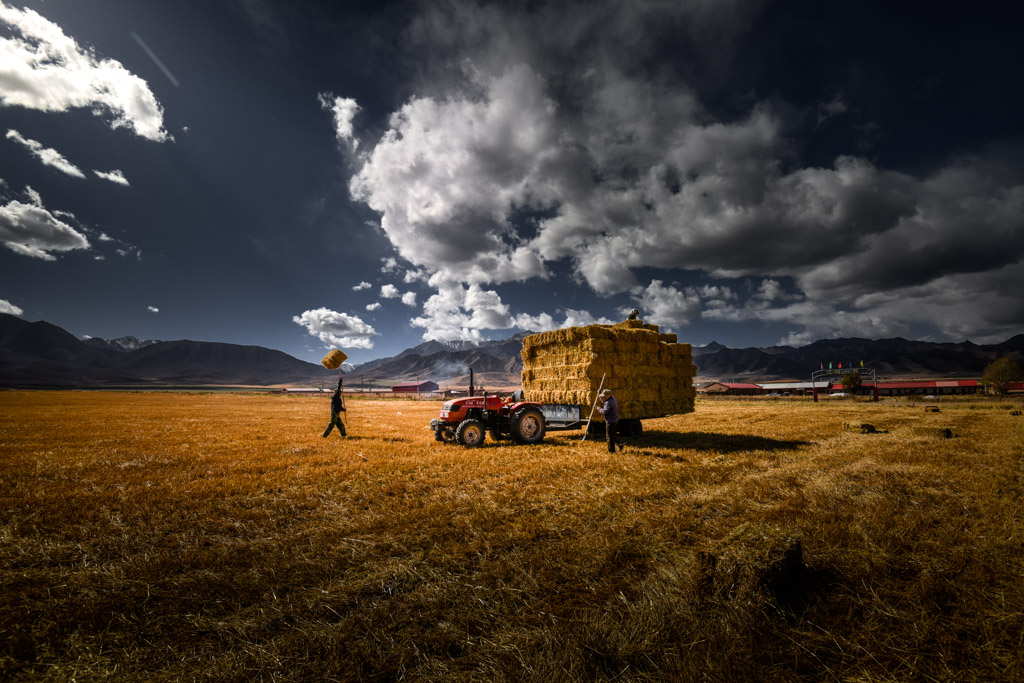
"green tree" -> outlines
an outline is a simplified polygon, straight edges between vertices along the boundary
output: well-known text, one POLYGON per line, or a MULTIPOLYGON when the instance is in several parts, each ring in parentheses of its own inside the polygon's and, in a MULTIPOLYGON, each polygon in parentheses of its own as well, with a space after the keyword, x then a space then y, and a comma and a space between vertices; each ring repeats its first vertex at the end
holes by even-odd
POLYGON ((1024 380, 1024 372, 1018 363, 1007 357, 1002 357, 987 365, 982 377, 982 384, 991 387, 994 392, 1000 395, 1007 395, 1010 384, 1024 380))
POLYGON ((842 385, 845 392, 854 393, 862 386, 862 379, 859 371, 854 371, 856 372, 844 374, 842 378, 842 385))

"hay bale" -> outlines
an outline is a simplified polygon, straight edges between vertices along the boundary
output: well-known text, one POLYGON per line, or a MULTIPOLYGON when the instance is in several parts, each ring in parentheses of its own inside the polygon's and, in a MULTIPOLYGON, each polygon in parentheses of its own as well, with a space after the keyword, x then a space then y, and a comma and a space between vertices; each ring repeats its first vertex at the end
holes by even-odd
POLYGON ((702 552, 698 554, 697 576, 705 593, 725 597, 768 595, 775 597, 795 597, 803 588, 806 569, 802 555, 802 540, 798 534, 765 524, 745 523, 735 529, 709 552, 702 552))
POLYGON ((850 421, 852 422, 844 422, 843 427, 848 431, 866 434, 870 434, 879 433, 875 426, 869 423, 850 421))
POLYGON ((338 349, 330 351, 321 361, 321 364, 328 369, 336 369, 340 368, 343 362, 347 359, 347 355, 338 349))
POLYGON ((587 406, 593 402, 604 375, 604 387, 612 390, 619 400, 621 418, 626 419, 656 417, 693 411, 694 402, 693 378, 696 374, 691 345, 677 343, 675 335, 660 333, 657 326, 644 324, 641 320, 628 320, 615 325, 591 325, 544 332, 524 338, 522 354, 525 366, 522 375, 523 389, 528 398, 547 403, 576 403, 587 406))

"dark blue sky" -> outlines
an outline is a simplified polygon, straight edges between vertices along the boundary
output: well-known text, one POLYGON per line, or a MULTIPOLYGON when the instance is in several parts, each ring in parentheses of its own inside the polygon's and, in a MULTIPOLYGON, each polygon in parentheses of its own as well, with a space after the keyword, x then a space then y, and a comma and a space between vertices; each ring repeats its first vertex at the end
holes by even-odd
POLYGON ((800 344, 831 335, 998 341, 1024 330, 1024 204, 1020 16, 1015 4, 744 2, 482 4, 463 2, 327 3, 256 0, 150 3, 2 0, 0 24, 0 310, 55 323, 78 335, 224 341, 277 348, 312 362, 339 345, 357 362, 395 353, 424 339, 502 338, 518 331, 622 318, 630 308, 697 345, 716 339, 731 346, 800 344))

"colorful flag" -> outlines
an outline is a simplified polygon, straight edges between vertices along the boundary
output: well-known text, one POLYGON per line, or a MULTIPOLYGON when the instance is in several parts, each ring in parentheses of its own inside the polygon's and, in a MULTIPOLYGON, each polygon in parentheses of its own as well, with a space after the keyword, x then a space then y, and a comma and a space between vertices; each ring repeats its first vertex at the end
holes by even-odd
POLYGON ((842 366, 842 362, 839 362, 838 364, 838 368, 841 369, 843 365, 842 366))
POLYGON ((820 364, 820 369, 824 370, 824 365, 822 361, 820 364))
POLYGON ((864 363, 862 359, 860 362, 860 367, 864 368, 864 363))
POLYGON ((833 369, 833 364, 831 361, 829 364, 829 368, 830 370, 833 369))

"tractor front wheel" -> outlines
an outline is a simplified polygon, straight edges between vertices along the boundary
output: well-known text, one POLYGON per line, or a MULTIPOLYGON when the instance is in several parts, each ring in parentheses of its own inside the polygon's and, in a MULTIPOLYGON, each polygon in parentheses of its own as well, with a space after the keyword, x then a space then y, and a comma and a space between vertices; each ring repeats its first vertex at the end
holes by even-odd
POLYGON ((465 447, 475 447, 479 446, 484 442, 485 436, 485 430, 482 422, 475 419, 466 419, 460 423, 456 431, 456 440, 465 447))

